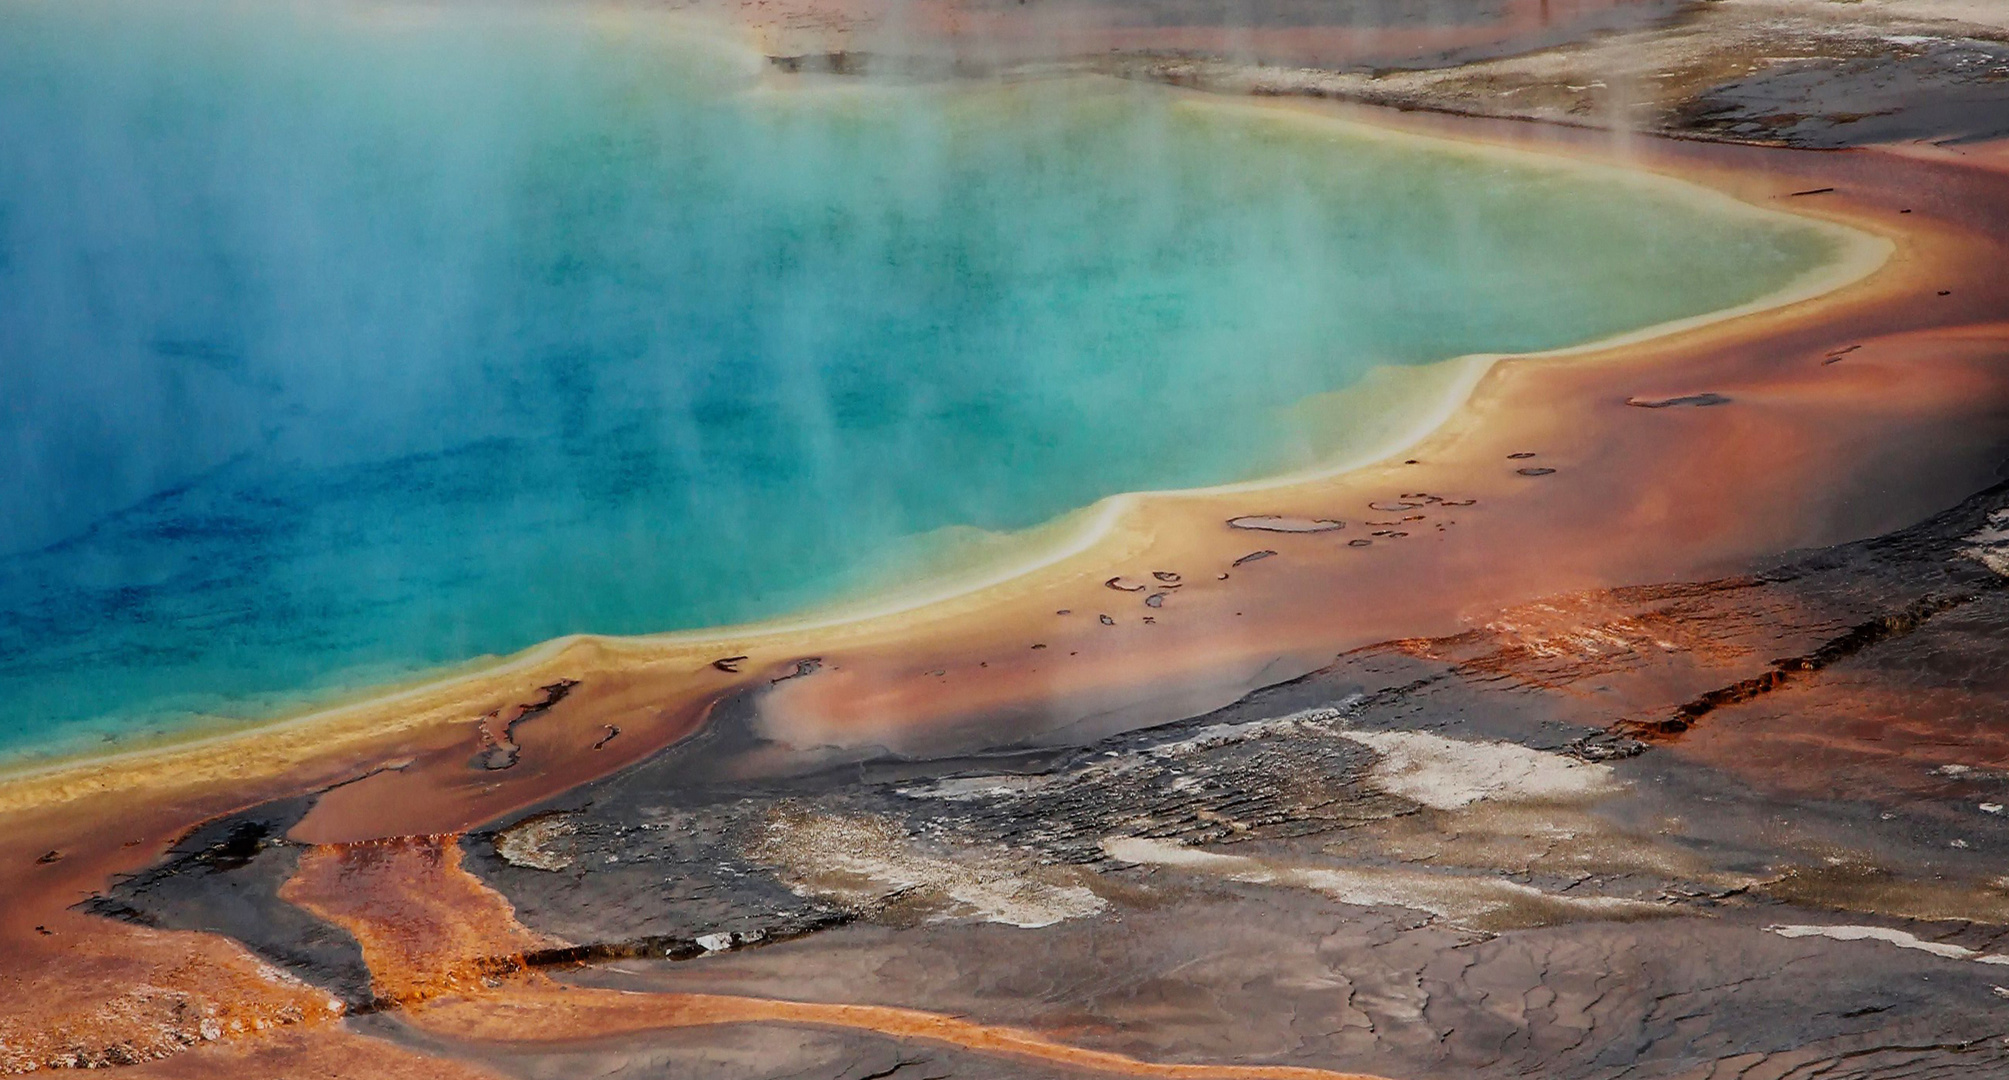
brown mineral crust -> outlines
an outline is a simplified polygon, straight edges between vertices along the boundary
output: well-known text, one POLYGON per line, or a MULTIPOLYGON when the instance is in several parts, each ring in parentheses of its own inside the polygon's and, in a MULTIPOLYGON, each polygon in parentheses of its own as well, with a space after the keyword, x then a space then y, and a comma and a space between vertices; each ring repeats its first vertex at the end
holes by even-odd
POLYGON ((173 1055, 193 1045, 284 1025, 312 1027, 328 1024, 340 1015, 340 1003, 255 959, 233 941, 208 934, 157 931, 65 913, 47 916, 50 935, 38 941, 9 941, 0 979, 0 1074, 46 1068, 124 1065, 173 1055))
POLYGON ((339 1017, 340 1003, 261 962, 234 941, 210 934, 164 931, 98 918, 73 909, 118 872, 143 866, 164 851, 190 823, 236 808, 236 800, 269 794, 252 786, 234 796, 162 797, 139 793, 13 813, 0 833, 0 1024, 0 1073, 65 1064, 116 1064, 154 1059, 211 1040, 289 1025, 320 1026, 339 1017))
POLYGON ((454 835, 400 837, 316 847, 302 855, 297 873, 281 890, 280 896, 349 931, 362 947, 378 1001, 405 1004, 481 986, 496 976, 521 970, 523 955, 564 944, 521 927, 509 902, 461 869, 461 849, 454 835))
MULTIPOLYGON (((1637 674, 1642 657, 1679 661, 1685 673, 1700 670, 1717 672, 1714 682, 1725 681, 1751 665, 1752 644, 1738 639, 1748 625, 1725 626, 1724 607, 1730 607, 1741 625, 1750 614, 1745 604, 1755 601, 1769 606, 1777 601, 1761 592, 1756 578, 1738 577, 1700 583, 1590 591, 1548 598, 1502 611, 1473 629, 1448 637, 1402 639, 1379 647, 1426 659, 1446 662, 1473 678, 1582 698, 1609 691, 1611 678, 1637 674)), ((1627 697, 1637 700, 1649 693, 1628 688, 1627 697)), ((1686 685, 1711 685, 1706 679, 1690 679, 1686 685)))
POLYGON ((2009 740, 1997 722, 1999 703, 2009 692, 1997 639, 2009 609, 2004 583, 1976 559, 1970 530, 1987 517, 1986 493, 1969 502, 1984 509, 1955 512, 1850 550, 1833 549, 1751 574, 1705 582, 1596 590, 1549 598, 1501 611, 1474 629, 1446 637, 1406 639, 1356 651, 1340 661, 1370 667, 1376 656, 1412 658, 1453 680, 1493 693, 1538 694, 1546 717, 1651 739, 1661 750, 1741 778, 1759 791, 1790 798, 1848 797, 1898 805, 1965 803, 1955 816, 1990 813, 2009 774, 2009 740))
POLYGON ((134 1080, 208 1080, 228 1076, 291 1078, 295 1080, 500 1080, 499 1074, 446 1058, 415 1053, 382 1041, 326 1025, 310 1029, 285 1028, 242 1040, 202 1045, 177 1055, 122 1070, 116 1075, 134 1080))
MULTIPOLYGON (((1966 811, 2000 796, 2004 786, 1995 777, 2009 776, 2009 735, 1993 705, 1972 686, 1917 684, 1910 679, 1883 681, 1856 671, 1828 672, 1821 678, 1792 684, 1759 700, 1734 706, 1684 734, 1671 751, 1755 781, 1766 790, 1806 795, 1845 790, 1864 798, 1887 799, 1897 795, 1946 799, 1965 795, 1966 811)), ((2009 692, 2009 686, 1992 687, 1996 704, 2009 692)))
POLYGON ((1956 163, 1965 167, 1986 169, 2009 174, 2009 139, 1975 142, 1966 142, 1955 145, 1939 145, 1921 142, 1898 144, 1887 148, 1888 152, 1934 161, 1956 163))
MULTIPOLYGON (((700 728, 713 702, 682 679, 667 680, 652 671, 601 672, 569 688, 556 703, 531 711, 509 728, 512 742, 503 767, 487 765, 493 738, 489 716, 472 717, 470 726, 446 726, 424 734, 422 747, 397 768, 387 769, 328 792, 290 834, 302 842, 322 844, 398 835, 455 832, 634 762, 700 728), (620 739, 607 739, 608 726, 619 728, 620 739)), ((512 703, 498 710, 505 714, 523 714, 526 704, 512 703)), ((523 699, 540 703, 549 692, 541 688, 523 699)))
POLYGON ((961 1017, 897 1007, 788 1001, 764 998, 690 993, 652 994, 572 986, 534 979, 491 997, 435 1000, 413 1011, 410 1022, 431 1033, 499 1043, 574 1040, 584 1031, 605 1038, 677 1027, 740 1023, 802 1024, 866 1030, 900 1038, 943 1043, 967 1049, 1061 1065, 1104 1074, 1186 1080, 1380 1080, 1370 1075, 1296 1066, 1149 1062, 1112 1052, 1068 1046, 1021 1029, 982 1024, 961 1017))

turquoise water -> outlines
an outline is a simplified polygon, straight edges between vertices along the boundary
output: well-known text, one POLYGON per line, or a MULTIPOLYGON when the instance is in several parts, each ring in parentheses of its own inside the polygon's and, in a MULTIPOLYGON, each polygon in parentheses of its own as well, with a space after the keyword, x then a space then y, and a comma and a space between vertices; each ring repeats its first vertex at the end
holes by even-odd
POLYGON ((1145 87, 1106 83, 763 87, 757 59, 679 38, 648 17, 573 7, 0 0, 0 699, 0 754, 47 754, 273 708, 578 631, 637 633, 762 619, 895 577, 917 538, 948 527, 1019 530, 1119 491, 1209 484, 1307 464, 1336 433, 1287 421, 1286 407, 1385 365, 1560 346, 1735 304, 1774 289, 1831 254, 1829 239, 1619 182, 1197 106, 1145 87))

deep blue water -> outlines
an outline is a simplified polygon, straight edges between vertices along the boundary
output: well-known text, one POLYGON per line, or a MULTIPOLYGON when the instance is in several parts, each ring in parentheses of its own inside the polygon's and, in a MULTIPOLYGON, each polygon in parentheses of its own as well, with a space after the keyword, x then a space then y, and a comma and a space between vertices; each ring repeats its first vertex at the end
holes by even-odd
POLYGON ((1645 187, 1204 108, 1143 87, 1098 83, 773 89, 750 58, 676 37, 656 20, 577 8, 240 4, 202 0, 0 0, 0 701, 0 753, 57 753, 218 717, 252 718, 330 692, 582 631, 637 633, 769 618, 896 575, 918 538, 948 527, 1019 530, 1119 491, 1215 483, 1309 463, 1333 434, 1287 420, 1286 407, 1384 365, 1559 346, 1730 305, 1778 287, 1828 254, 1815 234, 1713 213, 1645 187))

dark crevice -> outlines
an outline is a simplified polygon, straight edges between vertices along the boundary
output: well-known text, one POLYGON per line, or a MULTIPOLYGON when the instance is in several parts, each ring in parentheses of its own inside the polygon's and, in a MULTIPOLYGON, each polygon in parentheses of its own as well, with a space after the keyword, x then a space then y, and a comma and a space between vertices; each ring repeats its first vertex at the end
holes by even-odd
POLYGON ((1705 693, 1677 707, 1671 716, 1649 721, 1627 720, 1615 725, 1611 732, 1648 740, 1676 738, 1693 727, 1698 720, 1716 710, 1752 701, 1870 648, 1914 632, 1933 617, 1979 599, 1980 592, 1923 597, 1899 611, 1863 621, 1809 653, 1773 661, 1769 671, 1705 693))

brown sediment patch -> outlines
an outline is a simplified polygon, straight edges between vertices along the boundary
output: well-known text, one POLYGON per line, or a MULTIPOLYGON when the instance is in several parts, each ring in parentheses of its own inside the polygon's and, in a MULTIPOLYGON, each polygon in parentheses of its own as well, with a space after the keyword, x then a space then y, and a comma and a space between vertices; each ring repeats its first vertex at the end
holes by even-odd
POLYGON ((562 679, 540 688, 541 693, 537 699, 493 711, 482 718, 477 725, 477 739, 482 748, 477 754, 474 762, 478 767, 494 771, 515 767, 522 747, 513 740, 517 725, 548 711, 577 685, 576 680, 562 679))
POLYGON ((1149 1062, 1122 1054, 1067 1045, 1023 1029, 985 1024, 960 1017, 898 1007, 810 1002, 696 993, 651 994, 572 986, 533 979, 494 997, 433 1000, 409 1013, 411 1024, 434 1034, 491 1043, 577 1042, 584 1031, 595 1037, 615 1037, 671 1028, 740 1023, 796 1024, 864 1030, 898 1038, 940 1043, 985 1053, 1043 1062, 1104 1074, 1186 1080, 1379 1080, 1368 1075, 1302 1066, 1149 1062))
POLYGON ((524 955, 565 945, 520 926, 508 901, 463 870, 457 835, 403 837, 314 847, 302 855, 296 875, 282 888, 279 896, 349 931, 361 946, 378 1001, 402 1005, 483 986, 500 975, 522 969, 524 955))
POLYGON ((1885 152, 1934 162, 1951 163, 2009 174, 2009 138, 1948 144, 1929 142, 1908 142, 1879 147, 1885 152))
POLYGON ((498 1074, 463 1063, 403 1049, 384 1041, 325 1026, 311 1029, 287 1028, 238 1041, 206 1044, 175 1056, 120 1070, 116 1075, 134 1080, 210 1080, 224 1076, 293 1077, 320 1080, 502 1080, 498 1074))
POLYGON ((210 934, 152 929, 92 916, 75 909, 117 872, 146 865, 173 843, 189 824, 235 808, 237 799, 215 793, 202 798, 173 799, 158 791, 139 791, 124 799, 108 798, 12 813, 0 833, 0 1074, 42 1068, 124 1064, 153 1060, 209 1043, 282 1027, 323 1026, 340 1016, 341 1003, 262 962, 234 941, 210 934), (61 850, 58 860, 40 861, 51 848, 61 850))
MULTIPOLYGON (((409 760, 396 769, 377 772, 329 791, 290 833, 296 840, 321 844, 409 834, 456 832, 530 804, 638 759, 700 728, 712 702, 707 698, 665 693, 664 679, 644 666, 636 671, 606 671, 581 679, 563 679, 540 688, 528 704, 511 705, 475 718, 471 727, 448 722, 413 739, 409 760), (505 726, 497 716, 513 716, 505 726)), ((800 674, 802 661, 794 661, 788 670, 800 674)))
MULTIPOLYGON (((328 1024, 341 1015, 341 1003, 256 959, 233 941, 205 934, 151 930, 63 912, 32 914, 42 921, 25 936, 10 933, 0 964, 0 1074, 134 1064, 171 1056, 191 1047, 284 1026, 310 1028, 328 1024)), ((13 918, 30 914, 9 910, 13 918)))
POLYGON ((1816 868, 1801 868, 1766 886, 1766 893, 1786 902, 1810 908, 1881 915, 1890 918, 1936 922, 1971 922, 1998 927, 2009 926, 2009 884, 1999 877, 1978 889, 1974 880, 1937 876, 1923 881, 1919 876, 1895 873, 1873 866, 1846 863, 1816 868))
POLYGON ((1759 579, 1741 576, 1705 582, 1594 591, 1550 597, 1498 612, 1477 628, 1441 638, 1399 640, 1383 646, 1414 656, 1447 662, 1479 679, 1584 698, 1590 694, 1582 685, 1593 680, 1602 687, 1639 665, 1641 658, 1680 659, 1685 666, 1726 673, 1749 661, 1754 653, 1712 610, 1718 598, 1760 588, 1759 579))
POLYGON ((1739 706, 1719 721, 1697 725, 1672 746, 1676 753, 1726 771, 1760 780, 1767 790, 1813 797, 1847 789, 1864 797, 1930 798, 1955 805, 1980 818, 1978 807, 2001 789, 1993 778, 2009 771, 2009 732, 2004 731, 1992 701, 1977 698, 1973 687, 1920 685, 1910 680, 1884 681, 1862 672, 1830 672, 1821 679, 1790 683, 1774 693, 1739 706))
POLYGON ((1677 707, 1668 718, 1626 722, 1619 726, 1627 734, 1646 739, 1669 739, 1679 737, 1704 717, 1717 710, 1749 702, 1783 688, 1795 680, 1812 675, 1867 648, 1914 631, 1931 618, 1973 601, 1977 594, 1968 592, 1923 598, 1898 611, 1876 617, 1856 625, 1805 654, 1773 661, 1767 671, 1703 693, 1677 707))
MULTIPOLYGON (((1756 573, 1702 582, 1604 590, 1554 597, 1497 613, 1481 626, 1456 635, 1399 641, 1359 651, 1357 664, 1388 664, 1375 658, 1390 652, 1414 658, 1452 682, 1542 701, 1539 712, 1550 721, 1600 727, 1629 716, 1616 730, 1662 743, 1668 752, 1735 775, 1741 785, 1796 798, 1847 798, 1925 810, 1944 842, 1961 837, 1964 820, 1983 827, 2009 770, 2009 745, 1996 722, 2004 692, 1998 631, 2009 602, 2002 571, 1989 562, 1999 523, 2009 519, 1997 487, 1910 530, 1789 560, 1756 573)), ((1592 754, 1637 750, 1638 742, 1589 747, 1592 754)))

